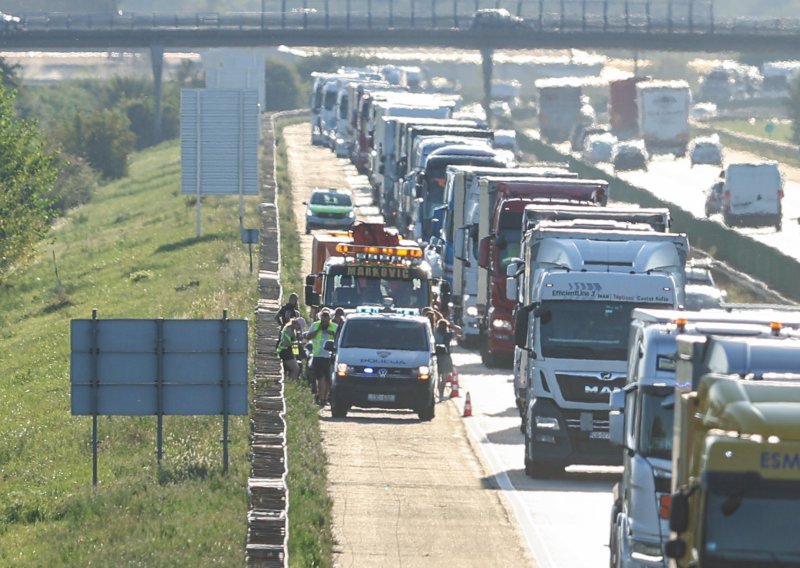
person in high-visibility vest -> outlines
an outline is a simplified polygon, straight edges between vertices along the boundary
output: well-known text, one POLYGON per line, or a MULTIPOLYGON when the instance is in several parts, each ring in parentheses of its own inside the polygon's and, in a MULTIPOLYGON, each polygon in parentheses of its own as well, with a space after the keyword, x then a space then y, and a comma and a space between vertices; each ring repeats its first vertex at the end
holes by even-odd
POLYGON ((320 313, 319 319, 310 326, 306 339, 310 341, 312 346, 312 356, 311 371, 317 382, 317 402, 322 407, 328 402, 331 380, 331 353, 325 349, 325 343, 330 340, 334 340, 338 328, 337 324, 332 322, 329 310, 323 309, 320 313))
POLYGON ((295 379, 299 378, 300 368, 294 350, 294 344, 302 338, 305 325, 305 320, 301 317, 297 317, 291 319, 282 329, 277 345, 278 354, 283 364, 284 372, 288 374, 290 378, 295 379))

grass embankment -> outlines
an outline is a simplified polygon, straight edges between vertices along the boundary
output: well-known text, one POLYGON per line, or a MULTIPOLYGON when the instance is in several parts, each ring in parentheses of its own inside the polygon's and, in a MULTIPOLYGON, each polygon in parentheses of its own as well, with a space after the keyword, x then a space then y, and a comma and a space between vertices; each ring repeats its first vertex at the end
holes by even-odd
MULTIPOLYGON (((289 515, 289 555, 290 567, 327 567, 332 565, 333 536, 331 531, 332 503, 327 491, 327 468, 319 424, 318 408, 314 403, 310 389, 293 381, 287 381, 285 389, 287 408, 289 515)), ((282 135, 282 128, 291 124, 308 121, 307 116, 278 121, 274 128, 277 145, 276 170, 281 238, 281 284, 286 296, 288 291, 297 291, 302 300, 302 273, 300 239, 295 217, 296 203, 293 199, 291 181, 288 172, 285 140, 282 135)))
POLYGON ((752 136, 762 138, 769 141, 785 143, 792 143, 792 126, 790 122, 781 121, 781 122, 765 119, 742 119, 740 120, 714 120, 713 126, 752 136))
MULTIPOLYGON (((70 319, 89 318, 94 307, 100 318, 220 318, 225 307, 231 319, 250 318, 257 299, 256 278, 249 271, 247 248, 240 241, 237 198, 207 198, 203 200, 202 236, 196 239, 194 199, 180 195, 180 147, 176 140, 132 156, 130 177, 102 187, 91 203, 70 213, 40 246, 35 259, 0 283, 0 365, 3 381, 0 402, 0 566, 120 566, 242 566, 246 531, 249 423, 246 417, 230 418, 230 468, 226 477, 222 474, 221 417, 164 417, 164 457, 160 470, 156 463, 156 417, 99 417, 99 487, 91 487, 91 419, 70 415, 70 319)), ((257 226, 257 200, 247 199, 245 226, 257 226)))

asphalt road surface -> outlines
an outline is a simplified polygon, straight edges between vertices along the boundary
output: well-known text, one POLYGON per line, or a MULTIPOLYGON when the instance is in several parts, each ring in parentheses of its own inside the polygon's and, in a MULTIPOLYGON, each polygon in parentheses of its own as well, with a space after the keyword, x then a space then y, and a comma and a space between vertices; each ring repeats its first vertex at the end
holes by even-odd
MULTIPOLYGON (((342 567, 389 566, 528 567, 537 565, 527 545, 528 536, 521 533, 506 494, 480 448, 469 434, 469 423, 477 418, 463 420, 455 399, 437 404, 435 420, 421 423, 411 411, 351 410, 346 419, 332 419, 328 408, 321 411, 321 425, 328 462, 329 492, 333 500, 333 527, 336 540, 335 564, 342 567)), ((302 233, 305 201, 314 187, 349 187, 353 189, 360 219, 373 219, 378 212, 371 205, 366 180, 345 160, 337 159, 329 150, 310 146, 310 127, 306 123, 285 129, 296 216, 302 233)), ((301 234, 305 274, 310 270, 311 237, 301 234)), ((497 381, 504 382, 511 376, 496 375, 497 381)), ((508 398, 511 389, 498 395, 508 398)))

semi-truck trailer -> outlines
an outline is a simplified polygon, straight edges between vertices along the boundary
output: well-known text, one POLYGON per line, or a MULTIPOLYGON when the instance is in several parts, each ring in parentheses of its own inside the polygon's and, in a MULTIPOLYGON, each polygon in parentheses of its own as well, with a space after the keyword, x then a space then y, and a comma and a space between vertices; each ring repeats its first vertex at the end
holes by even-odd
POLYGON ((649 154, 673 154, 680 157, 685 155, 690 136, 690 129, 688 121, 692 99, 689 84, 685 81, 643 81, 636 84, 640 136, 643 140, 649 154))

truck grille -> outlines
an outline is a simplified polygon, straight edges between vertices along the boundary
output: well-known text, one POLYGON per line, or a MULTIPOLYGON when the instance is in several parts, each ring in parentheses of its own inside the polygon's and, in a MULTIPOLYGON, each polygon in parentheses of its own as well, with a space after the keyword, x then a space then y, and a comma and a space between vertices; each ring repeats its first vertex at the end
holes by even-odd
POLYGON ((321 213, 316 213, 315 215, 321 218, 339 219, 347 217, 347 213, 341 213, 323 212, 319 212, 321 213))
POLYGON ((596 373, 590 374, 582 374, 574 373, 568 374, 556 373, 556 377, 561 393, 565 400, 582 403, 608 403, 611 392, 622 388, 625 384, 626 377, 614 374, 607 380, 601 379, 596 373))
MULTIPOLYGON (((587 414, 591 416, 591 432, 609 432, 609 421, 607 412, 591 412, 576 410, 563 410, 564 415, 564 419, 568 429, 573 430, 585 430, 582 424, 581 415, 587 414)), ((588 422, 584 426, 588 426, 588 422)))

